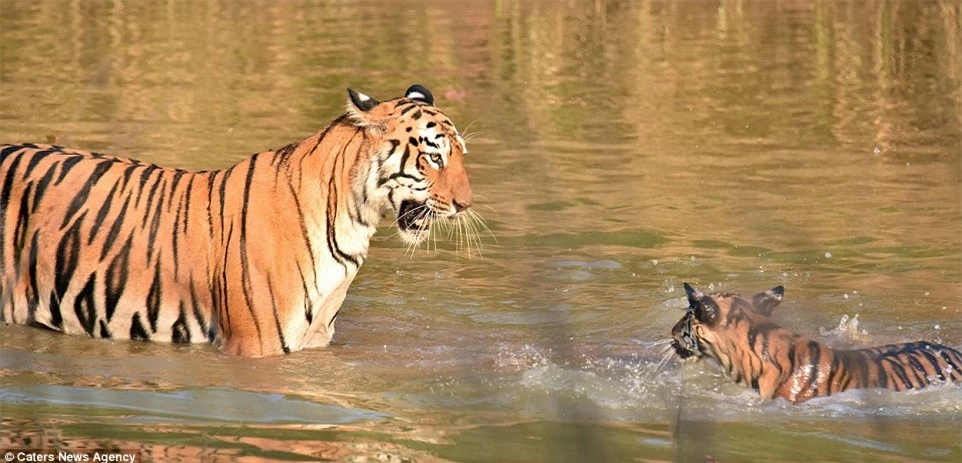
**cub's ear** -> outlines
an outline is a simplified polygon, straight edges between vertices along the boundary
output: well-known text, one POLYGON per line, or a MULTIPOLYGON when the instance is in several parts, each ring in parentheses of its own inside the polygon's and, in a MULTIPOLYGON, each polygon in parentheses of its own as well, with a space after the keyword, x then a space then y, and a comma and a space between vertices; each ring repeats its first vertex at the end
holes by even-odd
POLYGON ((683 285, 691 308, 697 307, 700 303, 701 299, 704 298, 704 294, 699 291, 690 285, 686 282, 684 282, 683 285))
POLYGON ((405 97, 409 99, 421 101, 426 103, 430 105, 434 105, 434 99, 432 93, 426 88, 418 84, 415 84, 408 88, 405 93, 405 97))
POLYGON ((713 323, 718 316, 719 311, 719 307, 711 297, 705 295, 685 282, 684 286, 690 305, 690 309, 693 309, 695 317, 698 321, 708 324, 713 323))
POLYGON ((784 290, 783 286, 779 285, 767 291, 755 295, 752 300, 754 311, 765 316, 770 316, 777 305, 782 301, 784 294, 784 290))

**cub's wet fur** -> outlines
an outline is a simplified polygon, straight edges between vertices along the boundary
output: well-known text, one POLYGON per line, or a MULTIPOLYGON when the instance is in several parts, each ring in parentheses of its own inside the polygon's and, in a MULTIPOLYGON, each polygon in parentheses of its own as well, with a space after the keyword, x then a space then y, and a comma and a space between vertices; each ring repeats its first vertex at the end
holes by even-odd
POLYGON ((837 350, 775 324, 769 317, 784 295, 783 286, 776 286, 749 299, 735 293, 721 293, 706 295, 685 283, 689 305, 685 314, 672 330, 672 347, 680 358, 711 358, 718 362, 735 382, 751 387, 766 398, 780 397, 797 404, 815 398, 859 388, 880 388, 898 391, 923 388, 937 381, 962 382, 962 353, 950 347, 924 341, 853 350, 837 350))

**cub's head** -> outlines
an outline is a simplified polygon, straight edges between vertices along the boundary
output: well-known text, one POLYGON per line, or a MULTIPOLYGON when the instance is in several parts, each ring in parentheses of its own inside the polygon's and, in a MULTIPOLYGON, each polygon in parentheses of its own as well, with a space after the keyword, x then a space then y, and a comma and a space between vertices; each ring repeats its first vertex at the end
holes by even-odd
POLYGON ((759 294, 750 299, 733 293, 719 293, 706 295, 684 282, 689 304, 684 316, 672 329, 672 346, 678 356, 684 359, 708 357, 716 359, 724 365, 728 363, 728 358, 738 347, 738 343, 748 339, 751 328, 765 322, 782 299, 784 294, 784 288, 780 285, 759 294))
POLYGON ((396 222, 401 238, 410 244, 418 244, 428 236, 432 222, 439 218, 454 218, 470 207, 474 199, 464 163, 467 150, 464 141, 453 124, 434 104, 434 98, 429 90, 419 85, 412 85, 402 97, 382 102, 349 88, 348 116, 352 123, 366 129, 366 133, 379 139, 379 145, 383 150, 377 160, 376 177, 367 180, 376 183, 376 190, 382 193, 397 217, 396 222))

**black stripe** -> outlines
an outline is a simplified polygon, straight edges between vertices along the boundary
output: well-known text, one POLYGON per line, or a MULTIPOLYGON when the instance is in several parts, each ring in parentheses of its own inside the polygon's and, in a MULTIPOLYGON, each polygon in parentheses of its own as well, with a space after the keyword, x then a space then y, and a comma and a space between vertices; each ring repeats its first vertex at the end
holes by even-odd
POLYGON ((75 223, 66 232, 57 247, 55 266, 55 289, 58 301, 62 303, 64 297, 78 265, 79 261, 80 247, 81 242, 80 235, 80 226, 87 213, 85 210, 75 223))
POLYGON ((94 239, 108 213, 113 200, 122 180, 118 179, 114 184, 97 213, 89 234, 88 241, 88 245, 93 244, 94 239))
POLYGON ((180 301, 179 308, 179 315, 172 327, 172 336, 171 341, 174 343, 191 343, 191 337, 189 328, 187 324, 187 318, 185 306, 183 301, 180 301))
POLYGON ((329 191, 334 193, 335 203, 334 201, 333 206, 329 200, 328 206, 327 237, 328 248, 334 258, 348 271, 344 261, 350 262, 356 267, 360 266, 359 261, 355 257, 345 253, 340 249, 335 232, 336 232, 337 207, 335 177, 332 175, 329 185, 329 191))
MULTIPOLYGON (((905 389, 912 389, 913 385, 900 362, 900 357, 906 354, 901 354, 898 356, 892 356, 884 358, 883 361, 889 363, 891 369, 901 382, 905 389)), ((893 387, 897 390, 899 390, 899 384, 893 383, 893 387)))
POLYGON ((305 277, 303 272, 299 264, 297 265, 302 283, 302 288, 304 293, 303 298, 305 305, 305 316, 309 327, 312 323, 313 319, 313 305, 312 300, 309 294, 305 277))
POLYGON ((215 336, 215 331, 213 325, 208 326, 200 307, 197 296, 195 287, 193 281, 191 281, 190 286, 192 313, 202 333, 206 333, 208 340, 212 342, 215 336))
POLYGON ((840 385, 839 392, 844 391, 849 389, 853 377, 852 368, 849 361, 852 357, 848 351, 837 352, 841 362, 842 376, 840 380, 840 385))
POLYGON ((6 159, 8 155, 17 151, 27 148, 27 145, 8 145, 0 150, 0 164, 6 159))
POLYGON ((127 281, 129 273, 129 257, 133 236, 131 234, 109 265, 106 274, 105 288, 106 316, 108 323, 112 318, 123 292, 127 285, 127 281))
POLYGON ((186 171, 180 169, 176 169, 174 173, 170 191, 172 192, 168 198, 168 202, 167 207, 169 210, 172 206, 173 200, 176 189, 181 179, 186 173, 186 171))
POLYGON ((69 172, 74 167, 83 160, 83 157, 76 155, 72 155, 63 160, 60 164, 61 169, 60 174, 54 184, 59 185, 65 178, 69 172))
POLYGON ((89 336, 94 337, 94 330, 96 326, 97 317, 94 299, 95 277, 95 272, 89 277, 87 282, 75 298, 74 303, 74 311, 81 325, 89 336))
POLYGON ((55 165, 50 166, 44 175, 36 183, 37 186, 35 190, 32 212, 36 212, 37 209, 45 193, 47 188, 52 180, 55 173, 56 163, 55 165))
POLYGON ((149 233, 147 255, 147 259, 151 261, 157 240, 157 234, 159 229, 160 221, 162 214, 162 208, 163 204, 162 201, 158 200, 153 216, 149 233))
POLYGON ((36 321, 36 312, 39 307, 39 290, 37 278, 38 244, 39 230, 33 233, 28 261, 28 282, 27 293, 28 321, 32 322, 36 321))
POLYGON ((959 352, 945 346, 939 346, 939 354, 945 361, 953 370, 953 372, 958 372, 962 371, 959 364, 955 362, 961 356, 962 356, 959 352), (955 354, 956 358, 957 359, 953 359, 951 355, 949 355, 949 349, 955 354))
MULTIPOLYGON (((226 193, 226 188, 228 180, 233 171, 234 167, 232 167, 223 172, 223 178, 219 187, 219 216, 221 224, 221 238, 223 239, 224 222, 226 214, 225 215, 226 193)), ((248 198, 244 197, 245 205, 248 198)))
POLYGON ((888 374, 886 373, 882 364, 882 357, 874 357, 873 362, 877 370, 878 380, 879 382, 878 387, 888 389, 889 387, 888 374))
MULTIPOLYGON (((214 226, 212 209, 211 204, 213 200, 213 192, 214 178, 216 175, 215 171, 208 176, 207 213, 209 229, 209 235, 212 240, 214 236, 214 226)), ((223 230, 221 230, 221 238, 222 236, 223 230)))
POLYGON ((130 339, 135 340, 141 340, 148 341, 150 337, 145 327, 144 326, 139 312, 135 312, 132 318, 129 336, 130 339))
POLYGON ((99 334, 100 338, 105 339, 112 339, 112 334, 109 330, 104 320, 99 320, 100 333, 99 334))
MULTIPOLYGON (((197 175, 191 175, 187 186, 184 195, 185 199, 184 206, 184 216, 182 232, 186 234, 188 230, 189 217, 190 213, 190 208, 192 193, 192 185, 197 175)), ((178 214, 181 212, 178 208, 178 214)))
POLYGON ((914 379, 914 383, 922 386, 928 384, 929 382, 928 376, 924 366, 919 360, 921 353, 917 351, 904 353, 904 361, 910 368, 908 371, 912 373, 912 378, 914 379))
MULTIPOLYGON (((11 166, 8 167, 7 174, 4 178, 2 186, 0 189, 0 270, 4 270, 5 263, 6 239, 6 214, 8 210, 15 172, 24 156, 19 156, 12 161, 11 166)), ((0 275, 4 275, 1 271, 0 275)))
POLYGON ((101 260, 105 259, 120 232, 126 217, 126 213, 131 200, 131 196, 128 196, 124 202, 117 216, 112 218, 113 222, 109 231, 102 244, 101 254, 100 258, 101 260))
MULTIPOLYGON (((147 181, 154 171, 159 169, 159 167, 154 165, 141 166, 142 168, 139 183, 139 188, 135 191, 137 191, 137 197, 135 201, 135 205, 139 205, 143 191, 145 190, 147 181)), ((155 179, 155 187, 157 181, 155 179)), ((158 179, 162 176, 158 176, 158 179)))
MULTIPOLYGON (((144 213, 141 226, 145 227, 150 213, 152 204, 157 192, 158 185, 162 191, 165 189, 167 182, 162 173, 156 177, 157 178, 152 185, 147 198, 146 204, 144 208, 144 213)), ((158 204, 162 206, 162 200, 158 199, 158 204)), ((137 205, 139 205, 138 201, 137 205)))
POLYGON ((832 360, 830 366, 827 384, 827 390, 825 391, 827 394, 831 394, 839 390, 839 389, 834 386, 835 377, 839 371, 840 361, 838 354, 833 352, 832 355, 832 360))
POLYGON ((126 190, 129 183, 129 181, 133 174, 139 167, 136 163, 133 165, 129 165, 124 169, 123 178, 123 183, 121 187, 122 191, 126 190))
POLYGON ((90 190, 101 177, 111 166, 113 162, 107 161, 103 161, 98 164, 79 190, 75 194, 67 209, 63 220, 60 226, 62 228, 66 227, 69 223, 71 219, 79 210, 87 200, 90 190))
POLYGON ((147 314, 152 334, 157 332, 157 322, 159 315, 162 299, 162 286, 160 261, 159 258, 156 262, 154 270, 154 276, 146 301, 147 314))
MULTIPOLYGON (((29 182, 21 197, 21 201, 13 237, 14 267, 15 276, 19 271, 18 267, 20 264, 21 254, 24 247, 26 238, 28 225, 30 221, 29 200, 33 184, 29 182)), ((2 220, 5 222, 5 218, 0 218, 2 220)), ((5 209, 0 209, 0 211, 5 211, 5 209)), ((2 277, 2 272, 0 272, 0 277, 2 277)), ((2 239, 0 245, 3 245, 2 239)))
POLYGON ((241 228, 240 232, 239 251, 241 259, 242 271, 242 289, 248 309, 254 322, 258 337, 259 344, 263 350, 263 344, 260 323, 254 305, 252 294, 253 290, 250 273, 247 243, 247 230, 248 210, 250 202, 250 189, 258 155, 255 154, 250 160, 244 186, 243 203, 240 222, 241 228))
POLYGON ((284 334, 280 323, 278 309, 274 292, 271 282, 270 276, 268 273, 267 280, 267 287, 271 300, 274 317, 275 325, 278 332, 278 336, 280 344, 284 353, 290 353, 290 349, 286 343, 284 334))
POLYGON ((42 151, 37 151, 31 154, 31 158, 27 165, 23 175, 22 174, 21 180, 25 180, 29 177, 33 170, 40 162, 49 155, 55 152, 54 150, 40 150, 42 151))
POLYGON ((225 335, 229 338, 232 334, 232 329, 229 304, 227 296, 227 263, 233 229, 233 222, 231 222, 227 232, 227 238, 225 242, 223 256, 223 261, 220 273, 221 278, 219 282, 216 282, 218 297, 215 298, 212 292, 212 300, 214 300, 215 310, 218 308, 218 301, 223 305, 221 312, 215 312, 214 316, 219 316, 222 312, 225 317, 222 324, 218 319, 222 331, 226 331, 225 335))
POLYGON ((63 321, 62 314, 60 308, 60 299, 54 291, 51 291, 49 304, 49 308, 51 323, 55 329, 62 331, 63 329, 63 321))
POLYGON ((314 276, 313 280, 314 280, 315 289, 317 289, 317 274, 316 276, 317 263, 312 244, 310 240, 305 220, 305 215, 300 203, 298 196, 292 184, 288 182, 289 187, 292 199, 293 199, 298 216, 301 233, 304 244, 307 249, 311 264, 311 269, 314 276))

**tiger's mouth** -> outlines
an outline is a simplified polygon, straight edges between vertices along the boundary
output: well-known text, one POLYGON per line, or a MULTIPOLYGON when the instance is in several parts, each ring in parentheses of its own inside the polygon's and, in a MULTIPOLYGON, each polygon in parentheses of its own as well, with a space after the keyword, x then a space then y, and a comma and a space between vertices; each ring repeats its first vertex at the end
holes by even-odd
POLYGON ((697 351, 688 348, 683 346, 677 339, 672 341, 671 346, 674 350, 677 355, 682 359, 689 359, 697 355, 697 351))
POLYGON ((418 235, 428 231, 434 214, 427 206, 426 204, 411 200, 403 200, 397 210, 397 225, 400 230, 411 234, 418 235))

